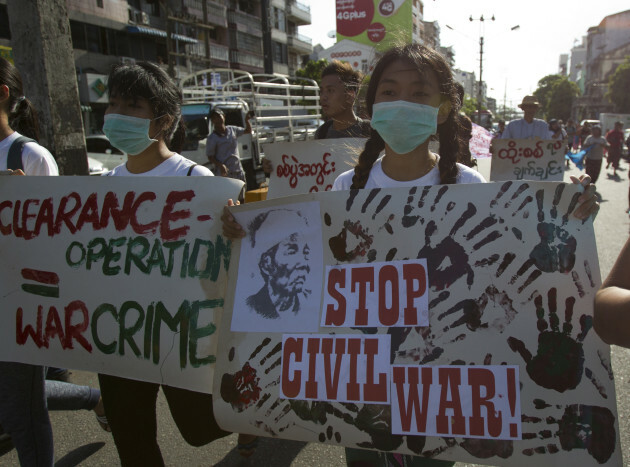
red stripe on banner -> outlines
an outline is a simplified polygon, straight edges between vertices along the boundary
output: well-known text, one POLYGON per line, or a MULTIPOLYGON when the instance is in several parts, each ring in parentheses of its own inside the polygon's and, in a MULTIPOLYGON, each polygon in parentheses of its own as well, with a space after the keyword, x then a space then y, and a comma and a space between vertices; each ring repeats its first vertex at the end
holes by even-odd
POLYGON ((52 284, 56 285, 59 284, 59 276, 53 272, 41 271, 27 268, 23 268, 21 272, 23 278, 27 280, 32 280, 44 284, 52 284))

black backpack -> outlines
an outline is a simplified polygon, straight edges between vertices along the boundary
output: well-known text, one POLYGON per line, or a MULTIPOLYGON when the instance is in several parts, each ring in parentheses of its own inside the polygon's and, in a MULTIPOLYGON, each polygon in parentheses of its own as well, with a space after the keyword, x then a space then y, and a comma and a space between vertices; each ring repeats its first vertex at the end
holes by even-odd
POLYGON ((11 145, 9 149, 7 161, 7 169, 14 170, 24 170, 22 162, 22 152, 25 144, 31 142, 36 142, 35 140, 23 136, 19 136, 11 145))

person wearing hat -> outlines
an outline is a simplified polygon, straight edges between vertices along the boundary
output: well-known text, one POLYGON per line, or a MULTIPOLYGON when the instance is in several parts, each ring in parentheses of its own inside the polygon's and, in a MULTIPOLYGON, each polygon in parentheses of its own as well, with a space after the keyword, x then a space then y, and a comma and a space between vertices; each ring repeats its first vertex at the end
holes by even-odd
POLYGON ((553 134, 549 129, 548 124, 543 120, 534 118, 535 115, 540 105, 536 97, 532 95, 524 96, 522 103, 518 106, 525 112, 523 118, 511 121, 506 127, 500 139, 551 139, 553 134))
POLYGON ((213 163, 217 172, 216 175, 237 179, 245 181, 245 175, 240 160, 238 150, 238 143, 237 139, 244 134, 253 132, 250 122, 251 114, 248 113, 245 120, 246 126, 245 128, 229 125, 225 125, 225 115, 220 109, 216 108, 210 113, 210 118, 213 128, 212 133, 208 136, 206 146, 206 154, 210 162, 213 163))
POLYGON ((256 217, 250 225, 250 239, 253 251, 258 259, 258 265, 264 284, 259 291, 246 299, 247 307, 266 319, 278 319, 284 314, 297 314, 300 310, 300 303, 306 299, 310 292, 307 287, 310 271, 309 261, 310 255, 310 248, 304 232, 308 227, 308 221, 299 212, 286 209, 278 209, 265 212, 256 217), (285 233, 284 237, 278 233, 285 233))

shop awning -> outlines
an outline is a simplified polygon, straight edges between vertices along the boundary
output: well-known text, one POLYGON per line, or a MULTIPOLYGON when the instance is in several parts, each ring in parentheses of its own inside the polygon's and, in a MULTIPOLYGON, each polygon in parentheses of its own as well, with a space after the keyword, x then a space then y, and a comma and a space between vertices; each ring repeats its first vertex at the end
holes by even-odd
MULTIPOLYGON (((166 31, 161 30, 147 27, 139 26, 132 26, 127 26, 127 31, 131 33, 135 33, 166 38, 167 36, 166 31)), ((199 41, 196 39, 178 34, 172 34, 172 38, 175 40, 187 43, 195 44, 199 41)))

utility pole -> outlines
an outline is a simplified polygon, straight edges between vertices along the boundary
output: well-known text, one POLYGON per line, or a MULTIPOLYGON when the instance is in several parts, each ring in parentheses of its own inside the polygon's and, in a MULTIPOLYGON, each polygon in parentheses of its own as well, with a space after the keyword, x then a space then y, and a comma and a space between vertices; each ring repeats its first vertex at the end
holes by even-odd
POLYGON ((267 74, 273 74, 273 47, 271 35, 270 14, 270 4, 269 0, 261 0, 261 11, 263 43, 264 65, 264 72, 267 74))
POLYGON ((54 155, 62 175, 88 175, 88 169, 84 130, 82 121, 70 28, 65 0, 23 0, 6 2, 11 32, 11 43, 14 53, 14 61, 22 76, 26 96, 33 102, 39 114, 40 130, 40 143, 54 155))
MULTIPOLYGON (((483 28, 485 19, 482 14, 479 18, 475 18, 471 15, 469 19, 470 22, 476 21, 480 21, 480 38, 479 42, 480 46, 480 66, 479 83, 477 103, 477 122, 480 126, 481 124, 482 98, 483 97, 482 88, 483 80, 482 82, 483 64, 483 44, 484 46, 483 28)), ((496 21, 494 16, 492 14, 491 21, 496 21)))
POLYGON ((483 71, 483 48, 484 40, 483 35, 480 39, 480 70, 479 79, 478 100, 477 104, 478 112, 478 124, 481 125, 482 98, 483 96, 482 89, 483 79, 482 81, 483 71))

